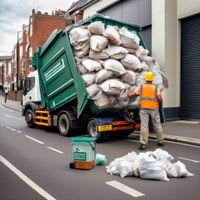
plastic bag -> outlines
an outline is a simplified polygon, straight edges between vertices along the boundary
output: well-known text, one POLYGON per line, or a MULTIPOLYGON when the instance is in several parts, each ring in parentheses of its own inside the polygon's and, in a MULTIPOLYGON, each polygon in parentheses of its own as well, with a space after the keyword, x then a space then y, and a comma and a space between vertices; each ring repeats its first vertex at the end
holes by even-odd
POLYGON ((105 49, 100 52, 99 53, 92 50, 89 51, 89 58, 91 58, 95 60, 104 60, 109 58, 109 56, 106 50, 105 49))
POLYGON ((128 52, 125 48, 121 47, 122 46, 109 45, 107 49, 106 48, 108 55, 109 53, 110 58, 119 60, 124 58, 125 56, 128 52))
POLYGON ((103 165, 107 163, 107 160, 105 155, 101 154, 96 154, 95 164, 98 165, 103 165))
POLYGON ((86 90, 88 94, 88 96, 90 99, 96 95, 98 94, 96 93, 98 93, 100 89, 96 84, 93 84, 89 86, 86 88, 86 90))
POLYGON ((140 165, 139 166, 140 177, 144 179, 152 179, 156 180, 169 181, 168 177, 167 179, 167 174, 165 170, 162 167, 159 162, 158 162, 152 157, 145 155, 146 156, 142 156, 139 161, 140 165))
POLYGON ((136 76, 135 72, 131 71, 132 70, 128 70, 125 72, 127 73, 121 76, 123 82, 128 83, 130 85, 135 85, 136 81, 136 76))

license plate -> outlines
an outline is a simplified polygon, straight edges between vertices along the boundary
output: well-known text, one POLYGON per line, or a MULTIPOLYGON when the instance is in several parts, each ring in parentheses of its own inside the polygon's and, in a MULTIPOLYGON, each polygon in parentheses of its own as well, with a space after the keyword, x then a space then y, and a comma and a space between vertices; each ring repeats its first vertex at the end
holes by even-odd
POLYGON ((98 132, 109 131, 113 130, 112 129, 112 125, 101 125, 103 126, 98 126, 98 132))

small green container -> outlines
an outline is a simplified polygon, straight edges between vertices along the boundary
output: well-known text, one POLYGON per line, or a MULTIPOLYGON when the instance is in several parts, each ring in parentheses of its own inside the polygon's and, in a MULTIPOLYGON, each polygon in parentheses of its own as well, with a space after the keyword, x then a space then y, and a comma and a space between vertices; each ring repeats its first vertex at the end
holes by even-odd
POLYGON ((93 167, 95 163, 96 153, 96 138, 85 136, 80 136, 76 137, 71 137, 71 142, 73 151, 72 156, 75 164, 75 168, 88 169, 92 168, 93 167))

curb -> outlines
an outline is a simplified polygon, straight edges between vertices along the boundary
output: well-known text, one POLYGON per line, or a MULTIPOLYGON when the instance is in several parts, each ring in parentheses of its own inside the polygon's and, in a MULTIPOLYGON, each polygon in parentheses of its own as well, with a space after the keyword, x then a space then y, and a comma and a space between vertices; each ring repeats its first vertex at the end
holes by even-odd
POLYGON ((1 102, 2 106, 6 107, 7 108, 15 110, 19 112, 23 111, 22 110, 22 109, 10 106, 3 102, 3 99, 1 102))
MULTIPOLYGON (((191 145, 200 146, 200 139, 187 137, 172 135, 168 135, 166 136, 165 134, 165 139, 166 141, 170 141, 174 142, 187 144, 191 145)), ((150 135, 149 138, 150 139, 156 140, 156 136, 152 135, 150 135)), ((131 135, 139 137, 139 132, 138 133, 134 133, 131 135)))

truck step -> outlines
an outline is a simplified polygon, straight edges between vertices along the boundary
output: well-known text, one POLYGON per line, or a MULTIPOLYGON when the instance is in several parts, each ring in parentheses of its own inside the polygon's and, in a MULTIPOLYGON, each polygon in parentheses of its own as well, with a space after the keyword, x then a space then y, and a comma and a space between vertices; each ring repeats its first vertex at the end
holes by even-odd
POLYGON ((34 122, 36 125, 45 126, 50 126, 51 122, 50 124, 50 115, 48 111, 46 110, 36 110, 35 113, 35 118, 34 122))

